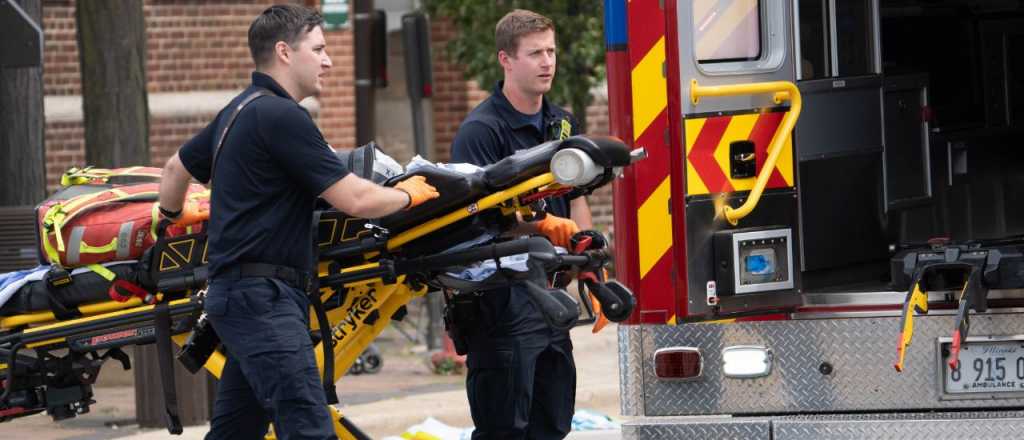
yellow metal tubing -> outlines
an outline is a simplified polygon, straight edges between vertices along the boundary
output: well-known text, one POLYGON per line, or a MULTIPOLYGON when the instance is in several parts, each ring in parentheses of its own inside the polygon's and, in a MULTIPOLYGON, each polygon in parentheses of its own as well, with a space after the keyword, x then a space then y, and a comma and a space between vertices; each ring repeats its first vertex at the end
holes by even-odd
POLYGON ((802 99, 799 91, 794 83, 786 81, 780 81, 719 86, 700 86, 695 79, 691 81, 690 91, 692 104, 697 105, 702 97, 715 97, 771 93, 775 103, 780 104, 788 100, 790 104, 790 109, 785 116, 779 128, 776 132, 768 149, 768 156, 760 171, 747 199, 740 207, 736 208, 724 205, 721 214, 730 224, 735 225, 752 211, 759 201, 782 150, 785 141, 789 138, 802 109, 802 99))
POLYGON ((62 337, 58 337, 60 338, 55 338, 51 339, 28 344, 27 343, 26 348, 33 349, 40 347, 52 345, 65 342, 66 338, 62 337))
MULTIPOLYGON (((0 320, 0 328, 10 328, 33 324, 55 321, 57 319, 52 312, 40 312, 24 314, 14 316, 0 320)), ((142 301, 137 298, 133 298, 126 302, 108 301, 100 303, 79 306, 78 309, 83 315, 90 315, 135 307, 141 305, 142 301)))
POLYGON ((549 172, 534 177, 505 190, 491 194, 468 206, 462 208, 406 231, 389 240, 387 244, 388 250, 393 250, 407 243, 479 212, 493 207, 511 198, 519 195, 531 189, 540 187, 554 182, 554 175, 549 172))
MULTIPOLYGON (((72 326, 107 318, 126 315, 132 313, 151 310, 155 307, 153 304, 125 310, 119 310, 114 312, 86 317, 65 321, 60 321, 52 324, 26 329, 23 333, 29 334, 41 331, 64 327, 72 326)), ((189 297, 172 301, 168 304, 172 306, 176 305, 185 304, 191 301, 189 297)))

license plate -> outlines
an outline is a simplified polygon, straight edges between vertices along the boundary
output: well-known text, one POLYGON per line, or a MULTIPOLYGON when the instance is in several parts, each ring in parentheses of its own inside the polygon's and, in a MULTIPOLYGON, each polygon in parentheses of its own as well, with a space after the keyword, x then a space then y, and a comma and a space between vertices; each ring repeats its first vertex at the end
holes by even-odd
POLYGON ((997 393, 1024 392, 1024 342, 1015 339, 1007 341, 991 341, 966 343, 962 344, 957 368, 949 368, 948 344, 941 344, 943 357, 942 364, 946 394, 997 393))

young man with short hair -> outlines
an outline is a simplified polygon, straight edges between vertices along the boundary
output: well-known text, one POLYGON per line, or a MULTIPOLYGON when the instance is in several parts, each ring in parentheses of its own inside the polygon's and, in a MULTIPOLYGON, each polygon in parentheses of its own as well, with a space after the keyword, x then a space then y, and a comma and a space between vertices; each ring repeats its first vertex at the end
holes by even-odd
MULTIPOLYGON (((568 435, 574 410, 576 377, 569 332, 551 329, 521 286, 489 291, 477 298, 478 327, 468 331, 467 392, 475 427, 472 439, 560 439, 568 435)), ((530 11, 515 10, 501 18, 496 27, 497 58, 504 71, 504 80, 497 83, 491 95, 471 112, 460 126, 452 145, 452 162, 466 162, 482 165, 492 164, 522 149, 577 134, 577 124, 572 115, 547 101, 544 95, 550 90, 556 69, 555 28, 550 19, 530 11)), ((521 224, 518 232, 544 234, 557 246, 569 247, 569 238, 582 227, 592 228, 590 211, 585 198, 547 198, 548 213, 542 221, 521 224)))
POLYGON ((422 178, 411 178, 389 189, 350 173, 332 151, 306 110, 297 103, 320 92, 323 78, 331 66, 319 13, 295 4, 269 7, 252 22, 247 40, 256 66, 251 86, 233 100, 211 123, 190 140, 166 163, 160 187, 160 211, 174 222, 189 223, 195 216, 195 207, 185 204, 184 196, 190 178, 212 183, 211 211, 207 229, 210 278, 204 308, 228 355, 218 386, 209 439, 262 439, 273 421, 277 439, 336 439, 309 335, 309 301, 306 291, 314 270, 312 214, 318 195, 344 213, 363 218, 379 218, 439 196, 422 178), (249 102, 232 119, 232 115, 243 101, 249 102))

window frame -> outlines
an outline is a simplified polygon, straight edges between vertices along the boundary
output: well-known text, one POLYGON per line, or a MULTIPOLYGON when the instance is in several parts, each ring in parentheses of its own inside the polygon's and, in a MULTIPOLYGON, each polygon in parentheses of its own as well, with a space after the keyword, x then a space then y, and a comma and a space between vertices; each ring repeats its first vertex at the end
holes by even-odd
POLYGON ((716 60, 712 62, 702 62, 697 60, 696 33, 696 28, 693 23, 695 2, 685 1, 688 5, 690 48, 692 56, 690 61, 701 74, 709 76, 745 75, 751 74, 773 72, 782 68, 785 63, 789 50, 786 8, 785 2, 790 0, 757 0, 758 4, 759 30, 759 54, 758 58, 737 60, 731 59, 716 60))

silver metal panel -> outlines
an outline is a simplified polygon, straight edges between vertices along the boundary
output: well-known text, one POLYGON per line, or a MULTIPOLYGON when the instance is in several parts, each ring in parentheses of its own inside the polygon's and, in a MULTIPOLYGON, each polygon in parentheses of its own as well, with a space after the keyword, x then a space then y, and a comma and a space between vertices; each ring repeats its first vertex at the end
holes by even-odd
POLYGON ((622 424, 622 438, 629 440, 666 440, 689 439, 711 440, 740 439, 746 440, 771 439, 771 421, 766 418, 751 418, 741 419, 725 417, 702 417, 698 418, 682 417, 672 417, 653 419, 640 419, 622 424))
POLYGON ((683 115, 712 112, 776 107, 770 94, 704 98, 695 106, 690 99, 691 80, 696 79, 700 85, 710 86, 773 81, 795 81, 796 75, 791 36, 793 32, 791 2, 784 0, 761 0, 762 58, 757 61, 699 65, 696 60, 693 31, 693 2, 689 0, 676 0, 680 76, 679 74, 682 110, 683 115))
MULTIPOLYGON (((643 365, 640 378, 623 384, 624 397, 639 379, 642 383, 642 416, 726 414, 814 413, 851 411, 928 410, 989 407, 1023 407, 1024 399, 940 401, 937 338, 949 336, 954 328, 954 317, 947 315, 916 317, 914 340, 907 352, 904 373, 895 373, 896 344, 900 326, 899 317, 799 320, 720 324, 688 324, 677 326, 643 326, 639 350, 643 365), (704 356, 703 379, 691 382, 660 381, 655 379, 652 355, 656 349, 673 346, 691 346, 700 348, 704 356), (721 349, 732 345, 763 345, 773 350, 775 366, 770 376, 751 379, 733 379, 722 376, 721 349), (823 363, 829 364, 829 375, 821 372, 823 363)), ((986 314, 972 316, 971 335, 1011 336, 1024 334, 1024 319, 1014 314, 986 314)), ((624 355, 636 363, 635 353, 624 355)), ((628 350, 637 350, 637 344, 630 344, 628 350)))
POLYGON ((619 380, 621 393, 620 402, 620 411, 623 416, 639 416, 643 407, 643 353, 640 343, 642 334, 640 325, 618 325, 619 380))
POLYGON ((873 63, 872 70, 875 74, 882 74, 881 36, 880 9, 879 0, 871 0, 871 12, 872 28, 871 26, 873 56, 872 59, 873 63))
POLYGON ((910 440, 929 440, 949 438, 966 439, 996 439, 1019 438, 1024 429, 1024 412, 970 412, 960 413, 898 414, 891 415, 879 414, 867 414, 857 418, 788 419, 773 420, 773 440, 810 439, 844 440, 877 439, 910 440))
POLYGON ((832 77, 839 77, 838 66, 838 42, 837 29, 836 6, 836 0, 829 0, 828 5, 829 27, 828 25, 829 35, 829 40, 830 68, 832 77))
MULTIPOLYGON (((793 40, 795 43, 793 44, 794 58, 796 60, 803 60, 802 55, 801 40, 800 27, 800 11, 799 6, 800 0, 792 0, 790 7, 791 7, 791 15, 792 19, 794 36, 793 40)), ((795 73, 795 78, 799 80, 803 79, 802 63, 794 63, 795 73)))

